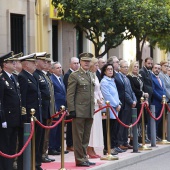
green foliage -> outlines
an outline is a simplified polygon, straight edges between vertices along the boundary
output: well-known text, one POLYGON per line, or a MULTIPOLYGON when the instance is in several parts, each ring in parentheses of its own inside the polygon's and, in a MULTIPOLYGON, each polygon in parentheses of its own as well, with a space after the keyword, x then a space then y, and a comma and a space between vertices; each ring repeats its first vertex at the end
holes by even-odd
POLYGON ((109 49, 114 48, 121 44, 124 39, 131 39, 134 35, 137 40, 137 46, 141 56, 142 47, 139 49, 140 42, 144 43, 148 36, 150 41, 154 36, 154 41, 152 42, 158 43, 160 39, 162 43, 162 37, 166 37, 170 31, 170 0, 107 0, 52 0, 53 5, 57 8, 59 17, 63 17, 62 19, 75 25, 75 28, 81 30, 86 33, 86 38, 93 42, 95 49, 95 56, 103 55, 107 53, 109 49), (104 46, 106 50, 102 53, 100 53, 100 49, 104 46), (101 39, 103 33, 104 35, 104 39, 101 39))

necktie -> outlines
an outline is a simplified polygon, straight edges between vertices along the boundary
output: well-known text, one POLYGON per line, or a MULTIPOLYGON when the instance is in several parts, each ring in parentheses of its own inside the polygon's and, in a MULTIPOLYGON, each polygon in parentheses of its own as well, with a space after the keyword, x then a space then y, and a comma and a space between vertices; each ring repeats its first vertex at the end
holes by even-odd
POLYGON ((157 79, 161 87, 162 87, 162 83, 159 77, 157 77, 157 79))
POLYGON ((61 86, 62 84, 61 78, 60 77, 59 79, 61 86))
POLYGON ((16 82, 16 81, 13 75, 10 76, 10 77, 14 85, 15 89, 17 89, 16 82))
POLYGON ((14 84, 15 84, 15 79, 12 74, 10 77, 14 84))

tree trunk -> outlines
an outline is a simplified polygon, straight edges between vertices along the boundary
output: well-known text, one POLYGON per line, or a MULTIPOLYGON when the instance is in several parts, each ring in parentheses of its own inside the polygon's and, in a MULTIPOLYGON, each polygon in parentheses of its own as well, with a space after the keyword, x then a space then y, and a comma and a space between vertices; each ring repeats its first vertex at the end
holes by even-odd
POLYGON ((136 61, 139 61, 139 66, 141 69, 142 65, 142 51, 140 47, 140 42, 139 37, 136 37, 136 61))

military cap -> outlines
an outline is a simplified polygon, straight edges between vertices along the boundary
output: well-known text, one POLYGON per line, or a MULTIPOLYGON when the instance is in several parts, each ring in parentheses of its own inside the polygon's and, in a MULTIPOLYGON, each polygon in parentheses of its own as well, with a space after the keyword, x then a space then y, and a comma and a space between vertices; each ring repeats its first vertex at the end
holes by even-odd
POLYGON ((0 56, 0 62, 2 63, 8 61, 12 61, 16 59, 13 59, 13 53, 14 55, 13 51, 10 52, 4 55, 0 56))
POLYGON ((46 59, 44 60, 49 61, 51 61, 51 57, 50 59, 51 54, 46 54, 46 59))
POLYGON ((80 60, 87 61, 91 61, 91 60, 93 56, 93 54, 89 53, 83 53, 79 54, 79 56, 80 60))
POLYGON ((20 60, 21 62, 24 61, 35 61, 36 59, 36 53, 33 53, 19 58, 17 59, 20 60))
POLYGON ((36 55, 37 59, 45 60, 46 58, 46 54, 48 53, 44 52, 40 52, 36 53, 36 55))
POLYGON ((19 60, 19 58, 23 56, 23 53, 22 52, 14 55, 13 56, 14 60, 19 60))

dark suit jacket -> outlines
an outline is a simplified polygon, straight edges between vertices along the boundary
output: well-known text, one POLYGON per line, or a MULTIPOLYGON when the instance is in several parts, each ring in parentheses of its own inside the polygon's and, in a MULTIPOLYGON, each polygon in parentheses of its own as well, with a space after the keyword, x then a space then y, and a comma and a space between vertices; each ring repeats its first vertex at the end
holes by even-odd
POLYGON ((42 120, 41 105, 41 92, 40 92, 38 83, 34 77, 26 71, 24 70, 23 70, 19 73, 18 78, 19 82, 21 91, 22 107, 25 107, 26 109, 27 114, 26 119, 27 122, 30 122, 30 118, 31 116, 30 111, 33 107, 34 108, 36 112, 35 111, 35 116, 38 120, 42 120))
POLYGON ((151 73, 149 73, 147 69, 144 67, 142 67, 139 72, 142 77, 141 78, 141 79, 144 84, 145 85, 143 90, 145 90, 143 91, 149 94, 149 97, 148 102, 151 103, 152 95, 153 94, 152 83, 151 73))
POLYGON ((160 106, 161 108, 162 104, 161 104, 162 102, 162 96, 165 95, 166 95, 165 87, 164 86, 164 82, 160 79, 162 83, 162 87, 160 84, 157 78, 154 74, 151 74, 153 84, 152 82, 153 87, 152 85, 153 89, 153 93, 152 104, 156 106, 160 106))
POLYGON ((96 74, 97 78, 98 76, 99 83, 101 80, 101 74, 97 69, 96 74))
POLYGON ((115 78, 114 76, 116 85, 118 91, 119 97, 120 102, 121 100, 122 105, 121 109, 124 109, 125 105, 125 88, 123 80, 122 82, 123 78, 122 77, 122 81, 120 78, 118 74, 120 74, 115 72, 114 71, 115 78))
MULTIPOLYGON (((0 115, 1 123, 3 122, 7 122, 7 127, 15 127, 20 125, 21 121, 21 106, 20 91, 19 84, 16 79, 15 81, 15 85, 13 82, 6 73, 5 71, 2 71, 0 75, 0 94, 1 110, 0 115)), ((1 125, 0 127, 1 129, 1 125)))
POLYGON ((48 84, 48 82, 45 77, 43 72, 39 70, 36 70, 33 74, 36 79, 37 80, 39 84, 39 88, 41 93, 42 103, 42 118, 45 119, 49 119, 50 117, 50 92, 48 84))
MULTIPOLYGON (((63 81, 62 84, 63 82, 63 86, 62 86, 54 74, 53 73, 50 77, 53 83, 54 87, 54 91, 55 101, 56 108, 59 112, 61 106, 64 105, 65 107, 66 103, 66 92, 65 87, 63 81)), ((61 80, 62 81, 62 77, 61 80)))
POLYGON ((143 95, 144 84, 143 83, 143 87, 140 91, 140 84, 138 79, 140 79, 142 81, 141 77, 138 77, 138 78, 135 76, 127 75, 129 76, 127 76, 130 81, 133 92, 134 92, 137 99, 137 105, 136 103, 137 113, 141 112, 140 111, 141 107, 141 98, 143 95))
POLYGON ((63 80, 66 90, 67 90, 68 81, 69 75, 73 72, 69 69, 65 75, 64 74, 64 79, 63 80))

